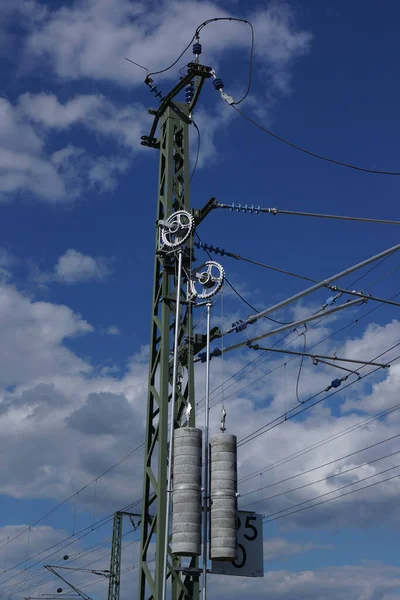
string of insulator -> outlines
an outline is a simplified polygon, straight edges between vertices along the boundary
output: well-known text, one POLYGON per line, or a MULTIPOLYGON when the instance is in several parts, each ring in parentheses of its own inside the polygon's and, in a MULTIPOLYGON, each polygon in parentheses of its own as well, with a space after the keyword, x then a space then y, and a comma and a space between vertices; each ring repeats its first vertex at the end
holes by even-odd
POLYGON ((224 88, 224 84, 222 79, 220 78, 215 78, 213 81, 214 88, 218 91, 222 90, 224 88))
POLYGON ((202 46, 197 40, 197 42, 193 44, 193 54, 197 56, 199 56, 202 52, 202 46))
POLYGON ((185 95, 186 103, 189 104, 192 102, 194 96, 195 90, 194 81, 191 81, 188 85, 185 90, 185 95))
POLYGON ((158 89, 156 85, 152 85, 150 86, 151 94, 152 92, 155 96, 155 97, 159 98, 160 103, 164 98, 162 91, 158 89))
POLYGON ((229 256, 236 258, 236 255, 233 254, 228 252, 223 249, 221 249, 218 247, 214 247, 213 245, 209 245, 205 243, 201 242, 194 242, 196 247, 200 249, 204 249, 206 251, 212 252, 218 255, 219 254, 222 256, 226 255, 229 256))
POLYGON ((261 206, 259 205, 257 206, 238 203, 232 203, 229 207, 231 211, 236 210, 234 211, 241 212, 246 212, 258 214, 261 210, 261 206))

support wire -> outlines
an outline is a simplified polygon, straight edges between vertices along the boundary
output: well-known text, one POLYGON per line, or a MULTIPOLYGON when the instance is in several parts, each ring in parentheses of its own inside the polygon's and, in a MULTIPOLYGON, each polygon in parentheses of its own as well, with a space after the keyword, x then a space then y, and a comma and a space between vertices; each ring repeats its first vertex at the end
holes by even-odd
POLYGON ((168 558, 169 536, 170 517, 172 474, 173 444, 175 417, 174 413, 177 384, 178 354, 179 340, 179 329, 178 324, 180 315, 181 297, 182 261, 182 248, 178 248, 178 268, 176 290, 176 304, 175 321, 174 344, 173 369, 172 380, 172 391, 170 405, 170 435, 169 440, 168 463, 167 489, 166 506, 166 517, 163 564, 163 569, 164 575, 162 589, 162 600, 166 600, 166 588, 167 580, 168 558))

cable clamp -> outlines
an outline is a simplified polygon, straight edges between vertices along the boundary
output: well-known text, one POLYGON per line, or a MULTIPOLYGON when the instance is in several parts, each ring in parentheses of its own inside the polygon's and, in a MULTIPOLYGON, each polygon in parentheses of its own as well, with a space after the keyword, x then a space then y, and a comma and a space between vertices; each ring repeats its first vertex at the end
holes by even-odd
MULTIPOLYGON (((213 357, 218 357, 222 355, 222 351, 220 348, 216 347, 211 353, 210 351, 210 362, 213 357)), ((205 351, 198 354, 198 357, 202 363, 205 363, 207 359, 207 352, 205 351)))
POLYGON ((224 407, 222 407, 221 414, 221 419, 220 430, 223 432, 227 431, 226 430, 225 422, 227 413, 224 407))
POLYGON ((249 341, 247 341, 247 346, 251 349, 255 350, 259 350, 260 348, 261 347, 257 344, 253 344, 249 341))
POLYGON ((221 89, 220 91, 222 99, 230 105, 233 105, 235 101, 234 100, 232 96, 228 95, 221 89))

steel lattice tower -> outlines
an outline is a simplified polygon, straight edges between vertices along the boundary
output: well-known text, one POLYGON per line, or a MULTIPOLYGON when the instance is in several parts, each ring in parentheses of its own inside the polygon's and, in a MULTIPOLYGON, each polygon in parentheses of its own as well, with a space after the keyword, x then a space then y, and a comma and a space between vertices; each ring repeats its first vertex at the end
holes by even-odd
MULTIPOLYGON (((210 77, 211 69, 195 63, 190 63, 188 74, 163 98, 159 109, 153 112, 155 118, 150 135, 142 137, 144 145, 160 149, 156 230, 156 240, 152 308, 144 471, 142 529, 140 556, 139 600, 161 600, 164 577, 163 561, 165 541, 168 456, 168 408, 171 397, 172 374, 170 356, 175 328, 179 330, 179 382, 174 407, 175 427, 179 427, 188 399, 193 407, 189 423, 193 427, 195 423, 193 345, 186 342, 192 339, 192 304, 186 302, 187 274, 192 256, 192 241, 188 240, 183 260, 184 267, 180 294, 182 307, 178 322, 175 323, 175 303, 177 296, 177 261, 173 253, 160 252, 158 223, 179 210, 190 211, 189 138, 190 115, 198 98, 205 78, 210 77), (197 83, 194 96, 189 104, 173 102, 173 98, 197 76, 197 83), (159 138, 154 136, 159 123, 159 138)), ((168 577, 172 579, 172 599, 177 600, 196 600, 199 594, 198 575, 185 575, 179 570, 180 562, 168 552, 168 577)), ((191 559, 190 568, 197 569, 197 559, 191 559)), ((157 90, 148 77, 146 82, 152 90, 157 90)))

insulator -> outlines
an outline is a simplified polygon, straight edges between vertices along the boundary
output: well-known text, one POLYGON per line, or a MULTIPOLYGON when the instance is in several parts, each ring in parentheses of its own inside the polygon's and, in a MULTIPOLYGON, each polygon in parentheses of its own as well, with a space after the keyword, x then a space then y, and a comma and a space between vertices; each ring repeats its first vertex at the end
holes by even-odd
POLYGON ((186 101, 188 104, 193 100, 194 94, 194 85, 192 81, 186 88, 185 91, 185 95, 186 101))
POLYGON ((239 319, 239 320, 233 323, 232 324, 232 328, 234 328, 236 333, 238 333, 244 331, 247 327, 247 323, 245 322, 241 319, 239 319))
POLYGON ((174 439, 172 511, 173 515, 172 524, 172 553, 181 556, 197 556, 201 554, 201 517, 202 513, 201 500, 202 437, 202 430, 191 427, 183 427, 175 430, 174 439))
POLYGON ((210 546, 210 559, 231 561, 237 559, 237 436, 225 433, 220 433, 213 436, 210 441, 210 461, 211 465, 210 490, 211 503, 210 518, 211 527, 210 546))
POLYGON ((218 91, 224 88, 224 84, 221 78, 215 78, 213 82, 214 88, 218 91))
POLYGON ((336 379, 331 382, 331 387, 336 388, 337 388, 341 385, 342 381, 340 379, 336 379))
POLYGON ((198 55, 200 55, 202 52, 202 45, 198 42, 197 42, 193 44, 193 54, 198 55))

